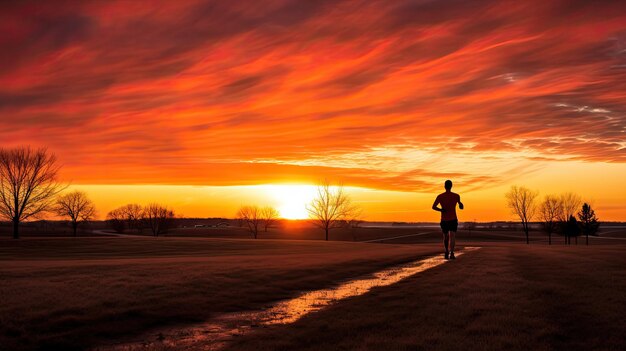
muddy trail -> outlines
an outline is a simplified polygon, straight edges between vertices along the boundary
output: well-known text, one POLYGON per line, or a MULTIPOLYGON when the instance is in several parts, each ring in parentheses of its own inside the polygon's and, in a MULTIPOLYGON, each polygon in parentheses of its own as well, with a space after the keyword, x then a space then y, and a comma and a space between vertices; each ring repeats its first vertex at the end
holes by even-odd
MULTIPOLYGON (((370 274, 345 281, 333 287, 305 292, 294 298, 277 302, 262 310, 227 313, 218 316, 204 323, 159 329, 139 337, 132 341, 102 346, 94 349, 100 351, 172 350, 219 350, 226 346, 233 338, 246 334, 253 333, 255 329, 293 323, 304 316, 322 309, 347 298, 365 294, 373 288, 392 285, 404 279, 437 266, 451 262, 438 255, 389 268, 370 274)), ((467 247, 457 253, 457 257, 471 251, 479 249, 479 247, 467 247)))

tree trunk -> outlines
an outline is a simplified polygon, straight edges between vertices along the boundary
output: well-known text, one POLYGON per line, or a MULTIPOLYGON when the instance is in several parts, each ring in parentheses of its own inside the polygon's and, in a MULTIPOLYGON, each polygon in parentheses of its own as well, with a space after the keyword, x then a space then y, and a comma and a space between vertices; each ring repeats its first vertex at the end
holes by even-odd
POLYGON ((329 229, 327 228, 325 228, 325 240, 328 241, 329 233, 329 229))
POLYGON ((523 227, 524 227, 524 229, 526 236, 526 243, 529 244, 529 230, 528 225, 526 222, 523 227))
POLYGON ((549 234, 549 245, 551 245, 551 233, 547 233, 549 234))
POLYGON ((529 234, 527 229, 526 232, 526 243, 529 244, 529 234))
POLYGON ((75 238, 77 235, 77 227, 78 225, 76 221, 72 221, 73 235, 75 238))
POLYGON ((13 219, 13 239, 19 239, 19 220, 15 219, 13 219))

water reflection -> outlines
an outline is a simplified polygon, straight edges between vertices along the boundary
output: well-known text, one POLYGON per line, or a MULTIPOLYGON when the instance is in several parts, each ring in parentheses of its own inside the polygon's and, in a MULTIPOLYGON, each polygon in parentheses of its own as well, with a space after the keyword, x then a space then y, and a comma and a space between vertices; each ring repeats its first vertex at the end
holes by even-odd
MULTIPOLYGON (((264 310, 223 314, 203 324, 162 330, 149 335, 141 341, 116 345, 100 348, 98 350, 124 351, 173 349, 178 350, 218 350, 224 347, 228 341, 234 337, 248 333, 252 330, 273 325, 293 323, 307 314, 314 312, 343 299, 364 294, 376 287, 387 286, 411 276, 447 262, 440 256, 435 256, 383 270, 367 276, 350 280, 335 287, 307 292, 295 298, 279 302, 264 310)), ((476 250, 478 247, 466 247, 463 251, 457 252, 457 257, 468 251, 476 250)))

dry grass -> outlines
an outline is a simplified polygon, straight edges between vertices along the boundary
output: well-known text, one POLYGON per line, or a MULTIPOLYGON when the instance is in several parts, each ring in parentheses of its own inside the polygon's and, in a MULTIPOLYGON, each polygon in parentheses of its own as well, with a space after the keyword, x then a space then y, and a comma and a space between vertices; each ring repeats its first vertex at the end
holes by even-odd
MULTIPOLYGON (((417 228, 397 226, 390 227, 362 227, 355 230, 344 228, 337 228, 330 231, 330 241, 362 241, 396 237, 401 237, 384 243, 410 244, 421 243, 438 243, 441 239, 439 226, 417 228), (424 235, 413 236, 421 233, 428 233, 424 235)), ((524 232, 520 230, 485 229, 468 231, 464 229, 460 229, 457 235, 460 242, 516 242, 525 243, 526 238, 524 232)), ((259 232, 259 238, 269 239, 324 240, 324 232, 318 228, 300 223, 287 224, 281 227, 272 228, 267 232, 259 232)), ((230 227, 226 228, 177 228, 167 235, 173 237, 251 238, 251 234, 243 228, 230 227)), ((600 237, 590 237, 590 243, 597 244, 626 243, 626 229, 620 228, 605 227, 600 230, 600 237), (603 239, 603 237, 618 238, 623 240, 615 240, 603 239)), ((529 239, 534 244, 548 245, 548 236, 540 231, 531 231, 529 239)), ((564 239, 561 235, 553 234, 552 241, 554 245, 564 244, 564 239)), ((585 237, 578 237, 579 246, 585 243, 585 237)))
MULTIPOLYGON (((439 233, 390 241, 416 243, 420 245, 392 245, 343 242, 185 238, 53 238, 13 240, 0 240, 0 350, 79 350, 142 334, 153 328, 205 321, 217 313, 261 308, 270 302, 290 297, 303 290, 322 288, 344 279, 439 251, 439 233)), ((471 236, 458 235, 461 242, 488 240, 476 243, 484 248, 463 256, 455 262, 425 272, 392 286, 378 289, 304 318, 293 325, 269 328, 237 340, 232 347, 238 350, 332 350, 507 349, 625 349, 626 275, 623 245, 608 246, 594 240, 592 246, 549 246, 539 237, 528 247, 511 232, 473 232, 471 236)), ((370 233, 371 238, 416 233, 415 229, 399 228, 370 233)))
POLYGON ((391 286, 382 288, 306 317, 292 325, 273 328, 240 339, 232 346, 233 350, 431 350, 622 350, 626 348, 626 271, 624 265, 623 246, 557 247, 490 244, 480 250, 463 256, 452 263, 435 268, 391 286))
MULTIPOLYGON (((391 227, 384 228, 368 228, 366 227, 354 229, 346 228, 335 228, 329 231, 329 240, 334 241, 362 241, 399 235, 414 234, 418 232, 426 232, 432 230, 425 228, 413 228, 391 227)), ((325 235, 323 230, 308 223, 294 222, 287 222, 280 226, 271 228, 267 232, 259 231, 258 237, 262 239, 316 240, 324 240, 325 235)), ((217 237, 240 238, 252 238, 252 234, 244 228, 234 227, 227 227, 223 228, 176 228, 166 235, 172 237, 217 237)))
POLYGON ((358 244, 335 242, 301 241, 153 238, 99 238, 51 239, 0 240, 0 345, 2 350, 78 350, 143 333, 155 327, 204 321, 216 313, 260 308, 269 302, 290 297, 301 291, 330 285, 338 280, 377 270, 385 266, 433 253, 436 247, 358 244))

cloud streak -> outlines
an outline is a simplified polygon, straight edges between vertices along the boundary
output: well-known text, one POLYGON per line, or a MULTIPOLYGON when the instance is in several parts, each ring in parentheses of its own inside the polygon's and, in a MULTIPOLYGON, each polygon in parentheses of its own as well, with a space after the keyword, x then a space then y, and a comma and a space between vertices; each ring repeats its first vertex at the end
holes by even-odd
POLYGON ((272 1, 253 4, 247 1, 164 1, 148 6, 125 2, 17 2, 0 7, 0 132, 6 145, 29 143, 47 145, 65 161, 67 177, 79 182, 186 184, 247 184, 332 177, 357 185, 383 189, 429 191, 447 175, 478 186, 492 185, 541 167, 542 162, 574 161, 626 163, 626 10, 620 2, 552 1, 272 1), (121 171, 110 174, 111 166, 121 171))

